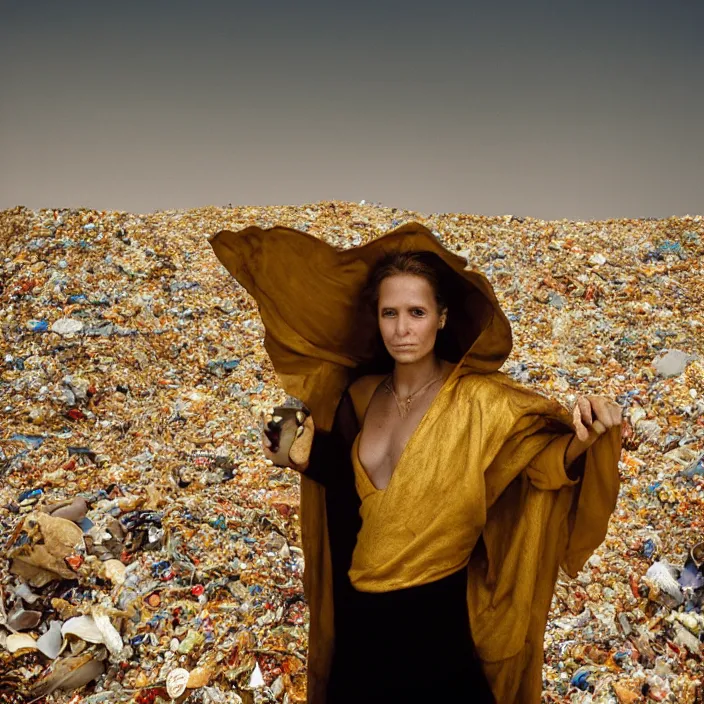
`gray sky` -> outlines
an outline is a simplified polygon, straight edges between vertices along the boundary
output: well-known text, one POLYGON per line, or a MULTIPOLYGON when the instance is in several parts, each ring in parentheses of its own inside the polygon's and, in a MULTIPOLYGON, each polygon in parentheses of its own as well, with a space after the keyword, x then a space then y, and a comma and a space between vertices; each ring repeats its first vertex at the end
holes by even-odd
POLYGON ((704 40, 704 2, 669 0, 565 2, 384 2, 327 3, 255 2, 107 2, 0 1, 0 207, 90 207, 138 212, 209 205, 301 204, 330 199, 371 201, 426 212, 461 212, 580 219, 704 214, 704 40))

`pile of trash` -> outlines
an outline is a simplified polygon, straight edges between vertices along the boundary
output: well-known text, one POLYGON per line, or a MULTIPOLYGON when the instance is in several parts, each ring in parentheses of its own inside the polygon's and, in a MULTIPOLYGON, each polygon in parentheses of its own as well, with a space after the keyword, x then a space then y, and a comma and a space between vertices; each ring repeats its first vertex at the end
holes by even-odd
POLYGON ((282 225, 305 231, 339 247, 357 246, 409 220, 424 222, 447 247, 487 274, 514 329, 514 350, 504 369, 514 378, 570 406, 578 394, 607 394, 624 406, 622 489, 607 539, 575 580, 560 574, 547 627, 544 702, 615 703, 658 701, 693 704, 704 696, 704 356, 704 217, 577 222, 446 214, 428 216, 367 203, 328 202, 296 207, 205 208, 140 215, 84 210, 6 210, 0 214, 0 417, 0 677, 0 704, 46 700, 59 703, 180 702, 211 704, 305 701, 308 614, 303 594, 297 474, 268 465, 259 449, 260 411, 287 400, 263 348, 263 329, 253 301, 220 265, 206 239, 217 230, 282 225))

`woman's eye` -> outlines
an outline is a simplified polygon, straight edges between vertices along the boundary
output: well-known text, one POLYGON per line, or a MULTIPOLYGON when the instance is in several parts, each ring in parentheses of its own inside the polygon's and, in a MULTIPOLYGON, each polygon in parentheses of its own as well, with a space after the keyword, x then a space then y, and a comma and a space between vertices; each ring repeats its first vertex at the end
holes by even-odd
POLYGON ((385 317, 389 317, 393 315, 393 311, 387 310, 382 312, 382 316, 385 317))
POLYGON ((421 309, 415 309, 414 308, 413 313, 416 317, 420 317, 424 315, 424 311, 421 309))

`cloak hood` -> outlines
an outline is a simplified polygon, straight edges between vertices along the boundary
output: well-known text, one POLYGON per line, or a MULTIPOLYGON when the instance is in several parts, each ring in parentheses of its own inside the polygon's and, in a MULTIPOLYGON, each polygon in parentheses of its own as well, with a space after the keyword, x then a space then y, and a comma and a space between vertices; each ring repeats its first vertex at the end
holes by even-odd
POLYGON ((208 239, 219 260, 232 275, 256 300, 265 330, 265 347, 286 392, 304 402, 311 410, 317 426, 326 429, 330 427, 336 406, 343 391, 358 375, 388 372, 388 353, 383 349, 374 312, 360 303, 362 291, 374 264, 389 252, 422 251, 436 254, 449 309, 447 325, 438 335, 439 354, 449 361, 461 365, 463 372, 493 372, 500 368, 510 353, 512 345, 510 324, 500 307, 491 284, 482 273, 468 268, 465 259, 445 249, 426 226, 412 221, 362 246, 342 250, 306 233, 283 227, 269 228, 249 227, 238 232, 223 230, 208 239))

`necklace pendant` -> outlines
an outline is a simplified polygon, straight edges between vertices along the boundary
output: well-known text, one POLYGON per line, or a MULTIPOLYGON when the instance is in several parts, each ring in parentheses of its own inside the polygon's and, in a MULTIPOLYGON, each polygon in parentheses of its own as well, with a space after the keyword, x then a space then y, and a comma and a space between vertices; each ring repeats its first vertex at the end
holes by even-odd
POLYGON ((391 380, 391 375, 388 376, 385 382, 385 387, 389 393, 391 393, 396 404, 400 416, 403 420, 409 415, 413 398, 427 388, 436 381, 440 380, 440 377, 435 378, 427 383, 419 389, 401 401, 396 393, 391 380))

